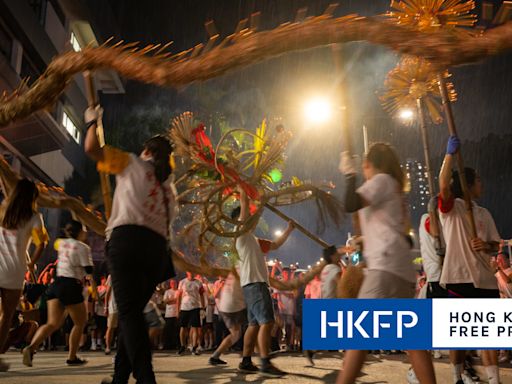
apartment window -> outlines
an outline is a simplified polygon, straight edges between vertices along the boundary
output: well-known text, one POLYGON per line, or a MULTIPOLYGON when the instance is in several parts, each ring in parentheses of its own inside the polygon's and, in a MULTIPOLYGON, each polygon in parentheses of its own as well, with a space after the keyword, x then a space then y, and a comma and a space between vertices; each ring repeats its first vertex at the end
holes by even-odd
POLYGON ((75 52, 79 52, 81 50, 81 46, 79 42, 74 33, 75 32, 71 32, 70 42, 75 52))
POLYGON ((2 25, 0 23, 0 54, 2 54, 9 60, 10 60, 12 52, 12 48, 13 40, 8 32, 4 29, 2 25))
POLYGON ((80 137, 81 135, 79 130, 77 127, 69 117, 67 113, 63 112, 62 124, 77 143, 80 143, 80 137))
POLYGON ((20 73, 20 77, 23 79, 27 79, 29 85, 32 85, 35 81, 39 77, 41 73, 28 56, 24 54, 22 60, 20 73))
POLYGON ((45 25, 46 17, 47 0, 29 0, 28 2, 30 7, 32 8, 40 24, 43 26, 45 25))

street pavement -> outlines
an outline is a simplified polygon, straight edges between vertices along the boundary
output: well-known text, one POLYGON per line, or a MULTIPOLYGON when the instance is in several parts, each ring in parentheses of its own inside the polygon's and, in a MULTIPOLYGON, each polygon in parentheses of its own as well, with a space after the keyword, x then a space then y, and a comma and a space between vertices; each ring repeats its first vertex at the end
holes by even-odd
MULTIPOLYGON (((308 366, 305 358, 299 354, 283 354, 273 360, 275 365, 290 374, 280 379, 269 379, 256 374, 242 374, 236 371, 240 358, 239 354, 232 353, 222 357, 229 365, 221 367, 212 367, 207 364, 209 354, 205 353, 199 356, 186 355, 177 357, 175 353, 156 352, 153 360, 158 384, 185 383, 189 384, 226 383, 244 383, 249 382, 270 384, 279 383, 334 383, 342 363, 342 353, 318 353, 314 367, 308 366)), ((88 352, 81 355, 89 360, 87 365, 80 367, 69 367, 65 365, 66 354, 62 352, 38 352, 34 358, 34 366, 30 368, 21 365, 21 354, 17 352, 9 352, 3 356, 11 365, 10 372, 0 373, 0 384, 99 384, 102 378, 107 377, 113 372, 112 356, 106 356, 100 352, 88 352)), ((392 384, 407 383, 406 376, 409 365, 405 355, 383 355, 379 358, 370 355, 357 382, 380 384, 388 383, 392 384)), ((452 384, 451 371, 447 358, 434 361, 438 384, 452 384)), ((500 368, 502 384, 512 384, 512 365, 508 364, 500 368)), ((486 377, 482 367, 477 366, 482 378, 486 377)), ((253 362, 258 363, 258 359, 254 357, 253 362)), ((132 379, 129 384, 135 383, 132 379)))

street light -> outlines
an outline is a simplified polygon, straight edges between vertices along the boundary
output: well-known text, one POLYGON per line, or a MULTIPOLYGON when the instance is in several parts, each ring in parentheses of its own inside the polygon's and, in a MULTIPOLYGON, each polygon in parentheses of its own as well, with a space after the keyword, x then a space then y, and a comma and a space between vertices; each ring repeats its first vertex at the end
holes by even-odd
POLYGON ((330 118, 332 114, 332 107, 330 102, 324 98, 318 97, 310 100, 305 103, 304 108, 304 115, 307 121, 311 123, 320 124, 326 123, 330 118))
POLYGON ((401 120, 405 121, 409 121, 414 117, 414 113, 412 109, 409 109, 408 108, 400 110, 399 115, 398 115, 401 120))
POLYGON ((275 236, 278 237, 282 236, 283 232, 282 230, 276 230, 274 233, 275 236))

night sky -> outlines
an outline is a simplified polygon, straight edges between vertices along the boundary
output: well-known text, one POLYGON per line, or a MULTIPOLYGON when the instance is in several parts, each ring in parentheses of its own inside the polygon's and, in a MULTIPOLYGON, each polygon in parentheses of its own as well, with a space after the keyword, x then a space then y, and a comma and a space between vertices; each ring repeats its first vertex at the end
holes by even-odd
MULTIPOLYGON (((337 184, 336 195, 343 196, 343 180, 337 171, 339 154, 343 147, 339 126, 334 122, 320 131, 306 125, 302 120, 301 103, 309 94, 329 94, 334 80, 334 65, 330 48, 326 47, 288 55, 242 69, 216 79, 177 90, 159 88, 127 81, 125 95, 103 96, 107 126, 111 135, 129 128, 141 135, 141 140, 158 130, 165 130, 171 116, 190 109, 206 122, 214 114, 224 115, 232 126, 254 129, 262 119, 280 117, 294 135, 287 152, 285 177, 295 176, 315 182, 331 180, 337 184), (138 126, 137 116, 151 116, 158 124, 150 128, 138 126)), ((512 54, 490 59, 480 64, 451 69, 452 79, 459 95, 454 111, 466 165, 477 168, 482 177, 485 194, 479 203, 489 209, 503 238, 512 238, 511 199, 509 189, 512 184, 511 150, 512 128, 512 54)), ((121 36, 115 36, 128 42, 155 43, 173 41, 172 52, 179 52, 206 40, 205 21, 213 20, 222 37, 232 33, 238 21, 256 11, 261 11, 260 29, 268 29, 294 19, 297 9, 308 6, 310 16, 322 13, 331 1, 259 0, 196 0, 164 1, 108 0, 117 16, 121 36)), ((370 141, 388 141, 396 147, 402 159, 422 159, 419 131, 416 127, 403 126, 390 119, 381 107, 377 95, 382 88, 386 73, 395 66, 399 56, 385 48, 364 43, 351 43, 343 46, 344 65, 348 70, 348 83, 350 127, 355 149, 362 153, 362 124, 368 127, 370 141)), ((287 263, 300 261, 302 266, 316 261, 321 253, 320 248, 299 233, 295 233, 276 255, 287 263)), ((370 15, 384 13, 388 8, 389 0, 353 0, 343 2, 336 12, 336 16, 351 13, 370 15)), ((438 172, 448 135, 446 125, 429 127, 434 164, 434 174, 438 172)), ((309 228, 315 229, 315 212, 312 206, 294 206, 284 210, 309 228)), ((347 228, 337 230, 331 226, 322 236, 329 242, 338 244, 345 243, 347 228)), ((285 223, 268 212, 264 217, 272 229, 284 229, 285 223)), ((125 147, 134 151, 134 142, 127 142, 125 147)), ((416 225, 420 212, 412 216, 416 225)))

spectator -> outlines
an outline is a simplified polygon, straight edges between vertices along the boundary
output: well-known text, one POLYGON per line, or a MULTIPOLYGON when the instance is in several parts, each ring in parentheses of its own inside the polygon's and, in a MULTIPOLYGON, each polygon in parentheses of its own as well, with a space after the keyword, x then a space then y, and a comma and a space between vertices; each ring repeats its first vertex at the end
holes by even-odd
POLYGON ((94 302, 94 317, 95 329, 93 330, 91 342, 91 351, 102 350, 102 341, 107 329, 107 308, 105 304, 105 298, 107 289, 106 284, 106 276, 101 276, 100 280, 100 284, 97 288, 98 296, 94 302))
POLYGON ((178 303, 179 313, 180 341, 181 345, 178 351, 178 355, 182 355, 185 351, 187 344, 187 337, 190 331, 190 339, 193 354, 198 356, 199 352, 197 351, 199 330, 201 326, 200 313, 201 309, 205 306, 203 293, 204 293, 203 285, 200 281, 193 278, 192 273, 187 271, 185 279, 181 280, 178 286, 178 303))
POLYGON ((105 354, 108 355, 111 353, 112 343, 116 330, 118 326, 118 315, 116 302, 112 285, 112 280, 111 275, 108 275, 107 279, 105 284, 107 288, 105 296, 105 300, 107 308, 108 317, 107 318, 107 329, 105 335, 105 354))
POLYGON ((165 291, 163 299, 166 305, 165 314, 165 326, 163 336, 164 345, 164 349, 169 350, 173 350, 178 348, 179 338, 179 331, 177 319, 178 313, 178 291, 176 288, 176 280, 169 280, 169 289, 165 291))

